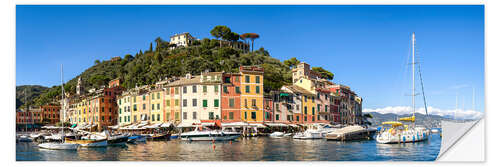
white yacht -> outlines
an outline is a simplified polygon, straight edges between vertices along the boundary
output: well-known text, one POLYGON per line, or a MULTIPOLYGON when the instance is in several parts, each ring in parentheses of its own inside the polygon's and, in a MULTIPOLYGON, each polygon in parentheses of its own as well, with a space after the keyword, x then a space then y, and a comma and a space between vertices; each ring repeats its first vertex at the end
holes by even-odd
POLYGON ((274 132, 270 134, 269 137, 274 138, 280 138, 284 137, 285 133, 281 132, 274 132))
POLYGON ((320 139, 324 138, 324 132, 320 130, 314 129, 307 129, 306 131, 299 133, 298 133, 293 136, 293 139, 320 139))
POLYGON ((196 130, 188 132, 182 133, 180 135, 181 140, 196 141, 219 141, 234 140, 240 137, 241 133, 237 132, 228 131, 214 130, 206 129, 200 130, 199 131, 197 127, 196 130))

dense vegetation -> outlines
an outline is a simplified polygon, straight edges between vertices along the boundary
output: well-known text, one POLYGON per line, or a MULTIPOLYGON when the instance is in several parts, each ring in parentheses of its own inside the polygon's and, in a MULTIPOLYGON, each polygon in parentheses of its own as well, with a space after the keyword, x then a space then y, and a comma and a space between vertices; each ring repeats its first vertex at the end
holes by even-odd
POLYGON ((47 89, 49 88, 43 86, 37 85, 23 85, 21 86, 16 86, 16 109, 19 109, 20 107, 24 108, 26 103, 26 106, 27 105, 31 105, 31 102, 35 99, 39 97, 41 93, 47 89), (26 101, 28 102, 27 104, 26 101))
MULTIPOLYGON (((98 88, 113 79, 120 78, 123 86, 127 89, 147 84, 152 84, 167 77, 180 76, 184 76, 187 72, 197 76, 203 71, 207 70, 212 71, 238 72, 239 66, 254 65, 258 65, 264 68, 265 72, 264 77, 264 89, 266 93, 279 89, 282 85, 291 83, 292 74, 290 69, 292 66, 286 65, 279 60, 271 57, 268 51, 262 48, 252 52, 246 52, 234 49, 231 42, 239 41, 238 34, 233 32, 228 28, 224 26, 218 26, 211 31, 212 35, 219 39, 211 39, 205 38, 199 41, 194 41, 190 47, 179 47, 172 49, 173 45, 159 37, 154 41, 155 49, 151 42, 149 49, 143 52, 142 50, 134 55, 128 54, 122 58, 110 60, 94 60, 95 65, 86 70, 78 76, 72 79, 65 84, 65 91, 74 95, 78 77, 81 77, 84 85, 87 90, 91 88, 98 88), (225 45, 220 40, 229 41, 229 44, 225 45)), ((35 104, 43 104, 51 101, 60 94, 60 86, 55 86, 43 92, 43 94, 35 100, 35 104)), ((259 36, 246 36, 247 38, 251 38, 252 42, 259 36)))

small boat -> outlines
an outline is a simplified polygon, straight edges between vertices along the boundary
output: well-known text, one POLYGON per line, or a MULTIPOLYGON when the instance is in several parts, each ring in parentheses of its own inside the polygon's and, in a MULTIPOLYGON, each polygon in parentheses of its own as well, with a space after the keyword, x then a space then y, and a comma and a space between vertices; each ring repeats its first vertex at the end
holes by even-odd
POLYGON ((75 150, 80 146, 79 144, 67 143, 42 143, 38 145, 41 148, 46 149, 63 150, 75 150))
POLYGON ((284 137, 285 133, 281 132, 274 132, 270 134, 269 137, 274 138, 280 138, 284 137))
POLYGON ((177 139, 179 136, 179 134, 171 134, 170 139, 177 139))
POLYGON ((431 133, 439 133, 439 129, 435 128, 433 128, 432 130, 431 128, 431 133))
POLYGON ((286 133, 285 132, 284 137, 288 137, 294 135, 291 133, 286 133))
POLYGON ((33 140, 27 136, 26 135, 22 135, 18 137, 18 141, 21 142, 32 142, 33 140))
POLYGON ((112 136, 108 137, 107 141, 108 145, 125 145, 128 140, 128 136, 124 135, 118 135, 116 136, 112 136))
POLYGON ((293 137, 293 139, 320 139, 324 138, 323 133, 320 131, 319 130, 307 129, 306 131, 299 133, 295 134, 293 137))
POLYGON ((66 138, 66 143, 78 144, 82 147, 106 147, 108 144, 107 139, 74 139, 66 138))
POLYGON ((198 127, 195 131, 193 131, 182 133, 180 135, 181 140, 196 141, 221 141, 234 140, 240 137, 241 133, 237 132, 226 132, 218 130, 211 130, 207 129, 198 131, 198 127))
POLYGON ((155 141, 158 140, 169 140, 170 138, 170 134, 152 134, 152 136, 151 134, 149 138, 147 138, 147 139, 155 141))
POLYGON ((129 135, 127 142, 129 143, 142 142, 146 142, 146 136, 138 135, 131 135, 130 137, 129 135))

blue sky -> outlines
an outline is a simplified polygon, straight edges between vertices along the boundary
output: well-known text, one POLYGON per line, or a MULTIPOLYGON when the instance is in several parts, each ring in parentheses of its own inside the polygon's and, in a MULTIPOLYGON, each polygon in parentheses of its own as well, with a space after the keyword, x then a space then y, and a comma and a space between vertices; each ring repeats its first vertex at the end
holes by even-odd
MULTIPOLYGON (((335 73, 334 82, 348 85, 364 99, 363 108, 374 109, 392 106, 409 106, 411 97, 405 95, 410 94, 410 72, 407 66, 411 32, 416 32, 417 46, 429 105, 442 110, 455 110, 455 96, 459 95, 459 108, 463 105, 467 111, 472 108, 472 87, 476 88, 476 110, 484 111, 484 6, 478 6, 17 6, 16 10, 16 85, 35 84, 49 86, 60 84, 60 63, 65 65, 65 79, 69 80, 91 66, 96 58, 101 60, 145 50, 157 36, 166 39, 175 33, 188 32, 198 38, 210 37, 209 31, 216 25, 226 25, 237 33, 254 32, 260 34, 261 38, 256 40, 255 48, 265 47, 273 57, 283 60, 295 57, 314 66, 320 66, 335 73)), ((419 96, 416 107, 423 106, 419 96)))

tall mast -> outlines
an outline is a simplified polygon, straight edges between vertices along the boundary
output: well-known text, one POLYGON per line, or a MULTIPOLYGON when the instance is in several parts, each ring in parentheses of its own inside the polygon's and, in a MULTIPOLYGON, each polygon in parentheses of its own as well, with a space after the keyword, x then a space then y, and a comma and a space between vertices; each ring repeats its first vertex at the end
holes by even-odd
MULTIPOLYGON (((412 36, 412 102, 413 118, 415 115, 415 34, 413 31, 412 36)), ((415 125, 415 122, 413 122, 413 125, 415 125)))
POLYGON ((63 70, 63 66, 61 63, 61 81, 62 103, 62 110, 61 110, 63 113, 63 118, 61 122, 62 134, 62 142, 63 144, 65 139, 64 134, 65 136, 64 132, 64 128, 65 112, 65 100, 64 87, 63 70))

